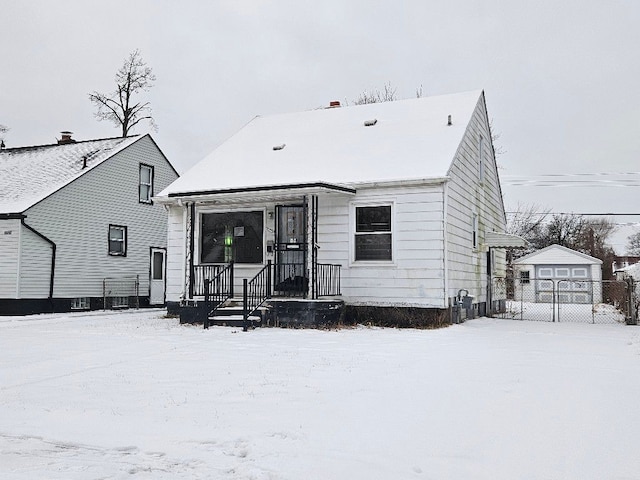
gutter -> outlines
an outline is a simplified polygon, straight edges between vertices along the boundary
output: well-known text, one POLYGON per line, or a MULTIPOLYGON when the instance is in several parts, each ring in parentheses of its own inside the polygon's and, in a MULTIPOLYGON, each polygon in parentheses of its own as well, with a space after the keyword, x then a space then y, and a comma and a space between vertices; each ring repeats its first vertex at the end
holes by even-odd
POLYGON ((51 245, 52 249, 52 254, 50 272, 50 279, 49 294, 48 298, 51 302, 53 298, 54 280, 55 267, 56 257, 56 244, 51 240, 36 230, 32 227, 25 223, 26 216, 22 215, 20 219, 23 226, 45 241, 51 245))

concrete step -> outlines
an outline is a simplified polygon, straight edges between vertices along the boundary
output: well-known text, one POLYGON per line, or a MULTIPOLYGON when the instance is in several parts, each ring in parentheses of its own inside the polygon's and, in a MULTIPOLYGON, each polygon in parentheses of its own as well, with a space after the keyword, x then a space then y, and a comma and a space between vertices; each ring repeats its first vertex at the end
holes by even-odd
MULTIPOLYGON (((213 326, 222 326, 243 327, 245 326, 245 322, 242 314, 230 314, 228 315, 216 315, 213 317, 209 318, 209 324, 213 326)), ((259 316, 253 315, 248 317, 249 322, 251 327, 257 327, 262 325, 262 318, 259 316)))

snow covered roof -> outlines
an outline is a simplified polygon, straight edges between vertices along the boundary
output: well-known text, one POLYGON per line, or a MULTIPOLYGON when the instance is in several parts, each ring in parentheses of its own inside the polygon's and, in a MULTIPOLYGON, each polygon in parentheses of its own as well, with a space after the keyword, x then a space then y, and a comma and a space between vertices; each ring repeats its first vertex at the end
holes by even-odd
POLYGON ((640 263, 636 263, 636 264, 629 265, 616 270, 618 272, 623 272, 628 276, 632 277, 635 279, 640 279, 640 263))
POLYGON ((556 244, 546 247, 514 260, 513 264, 534 264, 538 265, 543 264, 602 264, 602 260, 572 249, 556 244))
POLYGON ((124 137, 84 141, 70 143, 14 148, 0 150, 0 214, 14 214, 21 213, 95 167, 119 151, 137 141, 140 136, 124 137))
POLYGON ((262 117, 258 116, 159 194, 163 197, 196 192, 207 192, 243 188, 323 183, 342 185, 399 180, 445 178, 474 111, 483 94, 479 91, 355 106, 330 108, 262 117))

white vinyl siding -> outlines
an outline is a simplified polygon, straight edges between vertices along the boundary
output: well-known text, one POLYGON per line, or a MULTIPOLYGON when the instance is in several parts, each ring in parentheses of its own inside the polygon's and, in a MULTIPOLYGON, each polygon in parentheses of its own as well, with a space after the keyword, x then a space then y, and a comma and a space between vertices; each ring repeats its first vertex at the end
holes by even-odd
POLYGON ((11 298, 16 298, 17 294, 20 243, 21 227, 19 219, 8 219, 6 220, 0 220, 0 299, 11 298))
MULTIPOLYGON (((51 244, 27 229, 23 227, 21 236, 20 269, 20 284, 17 298, 45 298, 49 297, 52 260, 53 250, 51 244)), ((28 216, 27 223, 29 224, 33 223, 28 216)))
POLYGON ((393 262, 350 262, 349 251, 353 251, 353 229, 347 230, 346 216, 354 212, 339 205, 345 199, 321 198, 318 232, 318 240, 321 247, 318 253, 320 263, 342 263, 342 291, 345 301, 352 304, 384 306, 444 307, 443 293, 444 289, 444 241, 443 188, 440 184, 401 188, 390 188, 360 189, 351 202, 352 206, 383 204, 393 205, 392 225, 393 243, 393 262))
MULTIPOLYGON (((490 143, 490 133, 483 97, 481 97, 477 105, 449 171, 450 180, 447 189, 447 254, 448 280, 447 295, 450 299, 456 295, 459 289, 467 289, 477 302, 484 302, 486 298, 487 276, 487 252, 483 246, 485 232, 490 231, 504 232, 506 225, 503 202, 493 150, 490 143), (474 215, 477 215, 476 247, 474 247, 474 215), (482 167, 480 167, 480 138, 482 138, 482 167), (482 182, 480 178, 480 168, 482 168, 482 182)), ((498 249, 495 253, 495 267, 494 276, 498 276, 505 271, 505 252, 498 249)))
MULTIPOLYGON (((167 213, 161 205, 148 205, 139 203, 139 163, 154 165, 154 179, 156 188, 164 188, 178 177, 149 137, 145 136, 44 200, 26 211, 28 224, 53 241, 57 245, 54 298, 102 297, 102 279, 106 277, 134 277, 139 274, 141 295, 148 295, 149 285, 150 247, 166 247, 167 227, 167 213), (127 225, 127 257, 108 255, 107 235, 110 225, 127 225)), ((22 298, 43 298, 43 283, 48 287, 50 262, 45 257, 51 249, 45 241, 33 239, 31 246, 24 244, 20 280, 20 291, 22 298), (41 257, 35 261, 31 260, 29 252, 38 252, 41 257)))
POLYGON ((186 225, 187 219, 187 207, 173 206, 169 207, 168 224, 167 253, 166 267, 167 283, 166 300, 169 302, 178 302, 182 296, 186 293, 185 287, 186 283, 186 264, 187 250, 188 246, 186 225))

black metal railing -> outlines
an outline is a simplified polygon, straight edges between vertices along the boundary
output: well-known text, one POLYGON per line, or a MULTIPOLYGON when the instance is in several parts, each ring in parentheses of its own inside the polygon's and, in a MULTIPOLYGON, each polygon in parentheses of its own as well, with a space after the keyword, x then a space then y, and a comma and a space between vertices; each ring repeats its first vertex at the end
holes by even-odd
POLYGON ((309 281, 304 264, 300 263, 278 263, 275 268, 274 284, 273 288, 275 295, 282 297, 306 297, 308 293, 309 281))
POLYGON ((207 315, 204 321, 204 327, 206 330, 209 326, 209 318, 215 315, 215 311, 234 295, 234 285, 233 262, 223 267, 213 278, 203 278, 205 303, 207 311, 207 315))
POLYGON ((246 330, 248 323, 248 317, 254 313, 265 301, 271 297, 271 261, 268 261, 267 265, 257 274, 251 280, 243 279, 243 318, 246 330))
POLYGON ((341 265, 337 264, 317 264, 316 285, 315 291, 317 296, 334 296, 341 295, 341 285, 340 281, 341 277, 341 265))
POLYGON ((224 270, 228 268, 230 264, 213 264, 211 265, 195 265, 193 268, 193 277, 192 281, 193 287, 193 296, 205 296, 205 280, 211 280, 217 277, 224 270))

